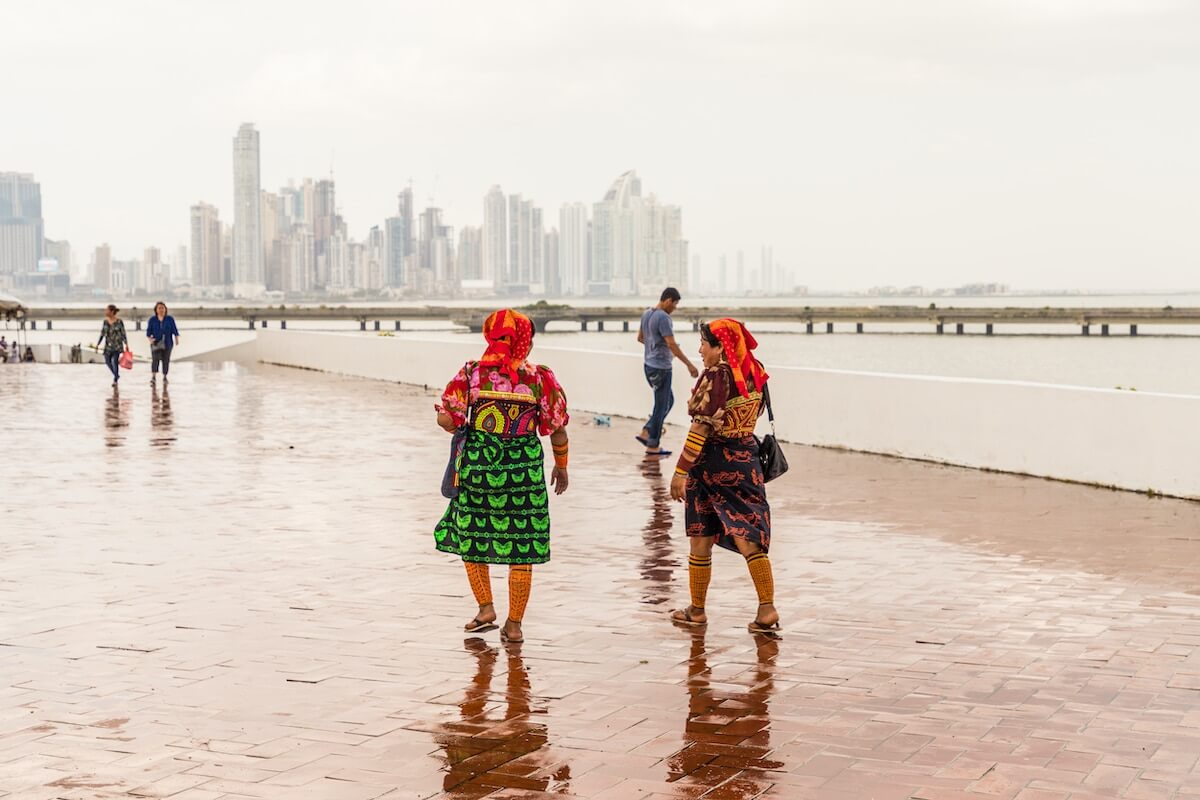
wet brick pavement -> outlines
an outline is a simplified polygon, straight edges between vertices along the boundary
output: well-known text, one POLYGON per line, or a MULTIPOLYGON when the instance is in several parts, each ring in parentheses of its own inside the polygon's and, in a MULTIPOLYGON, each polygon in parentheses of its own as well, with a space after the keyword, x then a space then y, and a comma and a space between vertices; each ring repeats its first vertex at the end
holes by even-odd
MULTIPOLYGON (((686 550, 679 508, 666 501, 666 467, 638 465, 631 420, 603 429, 575 422, 571 492, 553 502, 555 560, 536 571, 524 645, 504 647, 492 633, 466 638, 459 629, 473 611, 461 566, 433 549, 430 527, 444 506, 437 489, 447 442, 433 427, 430 396, 411 388, 283 369, 179 364, 168 397, 128 375, 119 397, 110 392, 102 368, 35 365, 0 372, 4 474, 0 485, 0 796, 25 800, 148 797, 179 800, 576 797, 606 800, 689 798, 923 798, 1200 798, 1200 505, 833 451, 790 448, 792 472, 771 486, 776 526, 772 556, 786 635, 781 641, 757 639, 744 632, 755 602, 745 565, 730 553, 717 553, 707 633, 682 632, 665 621, 666 610, 686 602, 686 550)), ((500 567, 493 575, 501 608, 506 591, 500 567)))

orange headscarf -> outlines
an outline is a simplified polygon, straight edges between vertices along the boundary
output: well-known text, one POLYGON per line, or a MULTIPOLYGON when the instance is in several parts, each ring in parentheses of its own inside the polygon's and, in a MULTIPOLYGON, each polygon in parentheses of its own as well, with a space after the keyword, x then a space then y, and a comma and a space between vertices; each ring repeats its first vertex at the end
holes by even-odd
POLYGON ((725 359, 731 369, 739 393, 743 396, 749 396, 748 381, 752 382, 756 391, 762 391, 769 377, 761 363, 751 353, 757 346, 757 341, 741 321, 729 318, 723 318, 708 323, 708 327, 721 343, 725 359))
POLYGON ((531 350, 533 334, 533 325, 530 319, 519 312, 509 309, 501 309, 491 314, 484 323, 483 334, 489 345, 479 363, 484 366, 497 367, 508 375, 512 381, 517 382, 517 370, 523 365, 531 350))

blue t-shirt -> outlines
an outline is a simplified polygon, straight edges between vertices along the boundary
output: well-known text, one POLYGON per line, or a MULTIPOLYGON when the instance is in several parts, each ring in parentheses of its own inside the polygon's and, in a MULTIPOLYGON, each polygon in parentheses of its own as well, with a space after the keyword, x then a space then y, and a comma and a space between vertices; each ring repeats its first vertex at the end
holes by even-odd
POLYGON ((644 347, 644 362, 646 366, 662 369, 671 369, 673 353, 664 341, 665 337, 673 337, 673 323, 670 315, 661 309, 655 307, 647 310, 642 316, 640 326, 644 347))

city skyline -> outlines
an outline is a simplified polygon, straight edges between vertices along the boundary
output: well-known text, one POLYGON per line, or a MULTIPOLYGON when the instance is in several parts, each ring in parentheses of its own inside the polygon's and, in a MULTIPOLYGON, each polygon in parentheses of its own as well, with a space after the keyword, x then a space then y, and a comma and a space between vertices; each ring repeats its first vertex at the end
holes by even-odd
POLYGON ((178 244, 180 212, 201 198, 228 209, 229 147, 212 147, 249 119, 272 141, 261 157, 263 186, 276 186, 288 175, 336 176, 347 220, 373 220, 411 179, 420 205, 442 207, 445 218, 478 225, 477 196, 491 184, 518 188, 548 211, 582 199, 630 168, 687 212, 691 249, 706 261, 772 242, 777 260, 803 270, 808 285, 858 287, 895 283, 946 285, 989 279, 1029 287, 1172 288, 1191 285, 1200 250, 1195 236, 1200 110, 1185 101, 1200 74, 1200 5, 1172 0, 916 1, 900 7, 877 0, 818 3, 765 2, 746 9, 715 3, 519 3, 513 7, 400 7, 349 1, 330 13, 310 3, 239 6, 236 26, 221 9, 185 20, 163 8, 121 0, 103 10, 51 0, 13 14, 0 68, 23 77, 5 88, 6 124, 0 131, 4 169, 36 174, 46 190, 50 237, 71 239, 78 255, 107 240, 119 252, 136 254, 149 242, 178 244))

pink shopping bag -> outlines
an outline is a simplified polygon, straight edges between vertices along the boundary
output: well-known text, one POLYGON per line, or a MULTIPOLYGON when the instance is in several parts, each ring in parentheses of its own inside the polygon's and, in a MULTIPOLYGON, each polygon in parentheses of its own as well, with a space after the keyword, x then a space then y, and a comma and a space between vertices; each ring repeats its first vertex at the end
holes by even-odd
POLYGON ((122 354, 119 361, 119 366, 123 369, 131 369, 133 365, 133 352, 127 348, 122 354))

